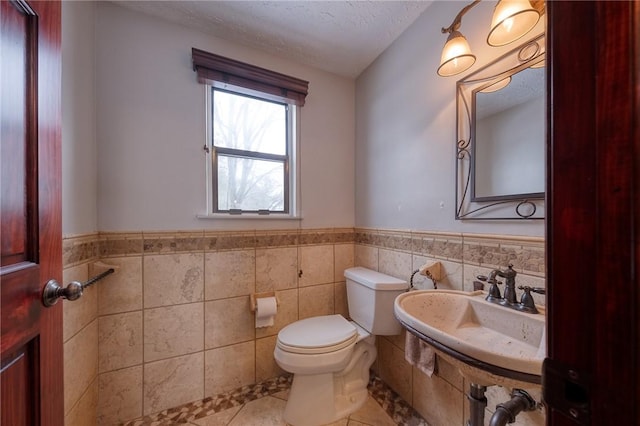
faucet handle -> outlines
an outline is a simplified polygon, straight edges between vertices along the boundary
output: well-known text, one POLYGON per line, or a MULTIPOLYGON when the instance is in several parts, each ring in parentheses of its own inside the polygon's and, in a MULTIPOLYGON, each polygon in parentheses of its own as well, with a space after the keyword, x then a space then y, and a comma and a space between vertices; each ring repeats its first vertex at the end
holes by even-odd
POLYGON ((502 282, 497 280, 495 276, 493 274, 488 277, 480 275, 476 277, 482 281, 485 281, 485 279, 487 283, 493 285, 497 284, 501 286, 502 282))
POLYGON ((498 281, 494 278, 489 278, 487 282, 491 285, 490 286, 486 300, 490 301, 495 300, 501 300, 502 296, 500 290, 497 286, 502 284, 503 283, 498 281))
POLYGON ((525 312, 534 313, 538 313, 535 303, 531 294, 531 291, 540 290, 540 288, 534 288, 527 286, 520 286, 517 288, 524 290, 524 293, 522 294, 520 304, 518 309, 525 312))
POLYGON ((517 287, 522 290, 525 290, 525 292, 533 292, 539 294, 545 295, 546 293, 546 289, 541 287, 536 287, 522 286, 517 287))

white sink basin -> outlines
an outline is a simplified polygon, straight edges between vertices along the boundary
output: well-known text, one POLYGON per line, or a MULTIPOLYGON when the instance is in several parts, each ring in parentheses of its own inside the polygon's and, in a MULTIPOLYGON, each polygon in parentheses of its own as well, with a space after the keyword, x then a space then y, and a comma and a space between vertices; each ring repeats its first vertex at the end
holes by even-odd
MULTIPOLYGON (((491 375, 491 380, 485 376, 477 381, 488 382, 496 382, 495 376, 507 378, 528 383, 539 383, 544 358, 546 353, 545 322, 544 309, 538 314, 528 314, 485 301, 486 294, 480 291, 468 292, 445 290, 424 290, 404 293, 396 298, 394 306, 395 315, 406 328, 433 346, 437 350, 471 367, 475 370, 483 370, 491 375)), ((465 374, 465 368, 460 368, 464 376, 480 376, 476 374, 465 374)))

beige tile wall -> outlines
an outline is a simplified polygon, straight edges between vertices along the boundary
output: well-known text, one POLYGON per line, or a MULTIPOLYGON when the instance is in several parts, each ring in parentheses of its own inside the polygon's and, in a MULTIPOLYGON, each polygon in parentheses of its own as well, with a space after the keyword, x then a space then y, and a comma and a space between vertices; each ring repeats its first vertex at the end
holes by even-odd
MULTIPOLYGON (((518 274, 516 279, 518 284, 545 288, 544 240, 540 238, 397 231, 356 228, 355 233, 355 266, 362 266, 408 280, 415 269, 428 262, 441 261, 444 278, 437 284, 439 288, 471 291, 476 275, 488 275, 491 270, 512 263, 518 274)), ((469 385, 455 368, 442 359, 437 360, 438 371, 430 378, 408 363, 404 356, 404 333, 400 336, 378 337, 378 356, 374 367, 381 378, 386 383, 408 402, 433 426, 464 426, 468 417, 468 402, 465 395, 469 385)), ((496 404, 509 400, 509 390, 493 385, 487 392, 488 403, 484 422, 488 424, 496 404)), ((514 425, 538 426, 546 424, 542 409, 528 413, 520 413, 514 425)), ((433 283, 427 278, 418 274, 414 279, 414 286, 419 289, 433 289, 433 283)), ((540 401, 539 390, 527 389, 534 398, 540 401)), ((545 305, 544 296, 534 295, 538 304, 545 305)))
MULTIPOLYGON (((94 424, 86 419, 97 419, 98 425, 109 425, 259 381, 282 373, 272 357, 278 331, 289 323, 308 316, 336 313, 348 315, 343 270, 356 264, 408 280, 412 271, 428 261, 442 261, 445 276, 438 288, 471 289, 474 277, 513 262, 520 284, 545 287, 543 239, 366 229, 320 229, 314 230, 255 232, 207 232, 103 233, 64 239, 65 280, 83 280, 105 269, 103 264, 116 266, 117 272, 89 289, 80 301, 64 305, 65 373, 65 412, 67 425, 94 424), (256 330, 249 300, 250 293, 275 291, 280 302, 274 326, 256 330)), ((380 376, 433 425, 462 425, 468 406, 464 394, 467 384, 454 368, 440 360, 437 374, 430 379, 404 360, 404 335, 378 338, 378 358, 374 367, 380 376)), ((509 398, 506 390, 494 386, 488 391, 489 409, 509 398)), ((544 425, 542 412, 518 416, 518 425, 544 425)), ((414 281, 417 288, 432 288, 430 280, 417 274, 414 281)))
MULTIPOLYGON (((98 290, 96 285, 86 289, 82 298, 82 303, 63 301, 63 307, 64 375, 64 402, 65 424, 71 426, 93 425, 97 416, 99 360, 98 355, 98 290)), ((97 259, 97 234, 76 237, 71 241, 65 241, 63 280, 64 284, 73 281, 86 281, 89 276, 89 262, 97 259)))
MULTIPOLYGON (((347 312, 343 270, 354 265, 353 229, 322 229, 316 230, 260 232, 219 232, 103 233, 94 236, 90 247, 87 236, 65 238, 64 247, 67 274, 76 274, 81 281, 109 266, 116 267, 116 272, 89 289, 93 296, 65 306, 65 318, 82 318, 82 329, 73 322, 65 320, 65 329, 71 340, 66 345, 80 355, 92 354, 80 364, 83 375, 70 374, 68 381, 68 424, 77 417, 70 410, 91 405, 97 424, 108 425, 155 412, 282 374, 273 357, 277 332, 286 325, 304 317, 347 312), (255 329, 255 315, 250 310, 250 293, 275 291, 279 302, 278 311, 273 327, 255 329), (81 401, 80 393, 86 394, 87 403, 81 401)), ((80 361, 68 353, 69 365, 80 361)))

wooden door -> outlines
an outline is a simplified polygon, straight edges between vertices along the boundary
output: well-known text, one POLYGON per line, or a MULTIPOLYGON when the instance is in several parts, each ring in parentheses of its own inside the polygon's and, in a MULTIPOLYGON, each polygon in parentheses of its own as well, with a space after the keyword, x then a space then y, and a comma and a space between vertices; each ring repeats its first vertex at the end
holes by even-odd
POLYGON ((543 376, 544 395, 548 406, 548 425, 640 425, 640 220, 640 2, 617 1, 579 2, 547 1, 548 21, 549 126, 547 222, 548 310, 548 353, 543 376))
POLYGON ((49 279, 62 280, 61 242, 61 54, 61 10, 59 2, 2 1, 0 3, 0 85, 1 146, 0 159, 1 196, 0 200, 1 242, 0 288, 1 318, 0 423, 4 426, 37 425, 63 425, 63 398, 62 305, 44 309, 41 300, 43 287, 49 279))

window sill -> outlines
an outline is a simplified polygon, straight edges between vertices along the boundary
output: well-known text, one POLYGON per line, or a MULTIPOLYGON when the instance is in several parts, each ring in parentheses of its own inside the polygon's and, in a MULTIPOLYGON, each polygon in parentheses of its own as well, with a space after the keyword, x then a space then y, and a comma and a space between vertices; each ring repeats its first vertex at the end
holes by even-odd
POLYGON ((279 214, 263 215, 247 213, 242 214, 199 214, 195 216, 199 219, 210 220, 212 219, 217 220, 217 219, 228 220, 272 220, 284 220, 299 221, 303 219, 302 216, 285 215, 279 214))

